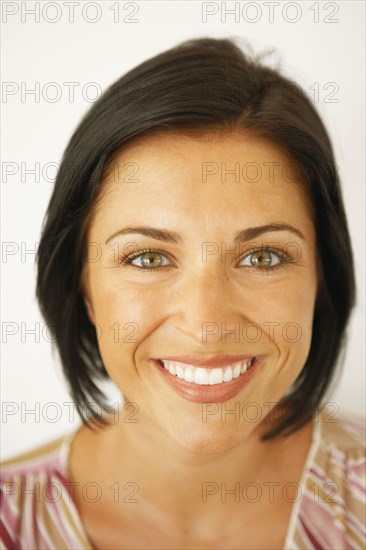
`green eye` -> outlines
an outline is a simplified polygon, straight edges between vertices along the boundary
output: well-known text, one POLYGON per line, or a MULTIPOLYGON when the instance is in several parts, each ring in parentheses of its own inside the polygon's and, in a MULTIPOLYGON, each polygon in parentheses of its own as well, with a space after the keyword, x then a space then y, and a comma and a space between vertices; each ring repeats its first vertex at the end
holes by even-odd
POLYGON ((135 254, 131 257, 128 257, 123 260, 123 264, 127 264, 146 271, 153 270, 157 270, 161 267, 163 267, 171 265, 166 256, 159 251, 151 250, 144 250, 137 254, 135 254))
POLYGON ((140 259, 140 267, 149 268, 160 267, 163 263, 161 254, 157 252, 146 252, 142 254, 141 254, 131 262, 134 266, 133 262, 138 258, 140 259))
POLYGON ((277 255, 272 252, 271 252, 264 250, 260 250, 250 254, 251 259, 250 261, 252 266, 256 267, 267 268, 271 267, 277 264, 273 264, 273 257, 277 255))
POLYGON ((284 264, 292 262, 291 258, 285 252, 278 250, 270 250, 266 248, 260 248, 252 251, 248 251, 245 257, 241 261, 239 265, 241 267, 248 267, 260 272, 264 273, 265 272, 269 273, 284 266, 284 264))

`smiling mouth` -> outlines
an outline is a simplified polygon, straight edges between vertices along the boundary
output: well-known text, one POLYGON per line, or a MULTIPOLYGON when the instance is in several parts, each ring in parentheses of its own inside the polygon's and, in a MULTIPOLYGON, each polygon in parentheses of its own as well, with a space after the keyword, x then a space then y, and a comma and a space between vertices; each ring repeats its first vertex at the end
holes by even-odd
POLYGON ((256 362, 257 357, 253 357, 250 359, 237 362, 221 368, 208 368, 196 367, 192 365, 183 363, 176 361, 158 360, 161 366, 173 376, 190 383, 198 385, 220 385, 230 382, 234 379, 238 378, 244 374, 254 366, 256 362))

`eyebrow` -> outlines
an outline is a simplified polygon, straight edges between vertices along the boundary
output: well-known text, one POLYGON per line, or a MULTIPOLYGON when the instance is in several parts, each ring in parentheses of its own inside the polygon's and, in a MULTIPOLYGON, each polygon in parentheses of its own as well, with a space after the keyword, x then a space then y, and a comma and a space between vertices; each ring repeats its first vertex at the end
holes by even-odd
POLYGON ((291 225, 287 224, 281 224, 274 223, 261 226, 248 228, 239 232, 235 235, 234 242, 239 243, 251 240, 267 232, 283 231, 287 231, 293 233, 303 240, 305 240, 304 234, 298 229, 291 225))
MULTIPOLYGON (((175 244, 182 244, 182 237, 177 232, 166 230, 145 226, 132 226, 121 229, 108 238, 105 242, 106 245, 114 238, 127 234, 140 234, 158 240, 175 244)), ((234 239, 234 243, 242 243, 253 239, 267 232, 286 231, 293 233, 303 240, 305 240, 303 233, 298 229, 291 225, 285 224, 272 223, 270 224, 247 228, 236 233, 234 239)))

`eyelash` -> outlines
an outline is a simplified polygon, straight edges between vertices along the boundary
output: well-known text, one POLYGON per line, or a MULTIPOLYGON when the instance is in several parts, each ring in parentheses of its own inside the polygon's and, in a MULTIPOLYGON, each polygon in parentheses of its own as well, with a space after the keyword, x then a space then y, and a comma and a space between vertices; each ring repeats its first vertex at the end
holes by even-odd
MULTIPOLYGON (((288 254, 281 250, 275 248, 267 247, 262 247, 258 248, 253 248, 246 251, 245 255, 240 259, 242 260, 251 255, 258 252, 267 252, 275 254, 279 258, 280 262, 272 267, 267 268, 251 266, 244 266, 264 274, 269 274, 275 271, 275 270, 283 268, 287 264, 294 263, 294 261, 288 254)), ((152 248, 148 248, 127 256, 122 259, 121 264, 126 265, 132 265, 132 261, 138 257, 146 253, 152 253, 159 254, 163 256, 167 257, 167 255, 160 251, 152 248)), ((166 268, 172 266, 165 266, 158 268, 149 268, 137 266, 133 265, 133 267, 142 271, 159 271, 166 268)))

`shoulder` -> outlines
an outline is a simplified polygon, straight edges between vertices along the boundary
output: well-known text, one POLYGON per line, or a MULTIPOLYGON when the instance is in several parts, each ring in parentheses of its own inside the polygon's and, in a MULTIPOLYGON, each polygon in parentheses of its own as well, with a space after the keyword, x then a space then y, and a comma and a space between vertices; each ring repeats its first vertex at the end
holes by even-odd
POLYGON ((314 434, 318 441, 318 448, 313 460, 312 471, 314 476, 334 482, 334 486, 343 494, 347 492, 353 495, 361 488, 364 492, 366 483, 365 476, 366 453, 365 444, 365 419, 359 415, 346 411, 329 414, 329 410, 322 409, 318 420, 318 427, 314 418, 314 434))
POLYGON ((2 481, 14 475, 25 475, 28 473, 34 473, 41 470, 49 470, 57 466, 61 446, 66 436, 62 436, 58 438, 20 454, 1 462, 1 479, 2 481))
POLYGON ((334 485, 334 490, 348 500, 348 506, 352 501, 356 508, 364 497, 366 482, 365 476, 366 472, 365 425, 365 418, 347 411, 343 411, 329 416, 329 411, 324 410, 320 413, 318 432, 319 444, 318 449, 313 461, 312 472, 315 478, 327 480, 334 485))
POLYGON ((71 487, 66 477, 66 463, 68 447, 76 432, 72 432, 9 459, 1 463, 0 487, 1 509, 1 547, 7 548, 22 547, 32 548, 49 547, 56 547, 66 534, 66 527, 59 523, 61 518, 70 518, 72 495, 71 487))
POLYGON ((314 423, 319 422, 321 427, 321 439, 323 446, 337 448, 340 452, 347 453, 351 452, 365 454, 365 444, 366 422, 365 418, 349 411, 343 411, 339 412, 328 407, 320 412, 319 416, 315 418, 314 423))
POLYGON ((323 410, 319 416, 319 426, 314 428, 319 440, 319 448, 314 460, 314 465, 313 470, 322 471, 324 475, 331 476, 335 483, 344 491, 348 491, 354 495, 355 491, 361 487, 364 492, 366 484, 365 474, 366 458, 365 438, 366 428, 365 417, 346 411, 329 414, 329 410, 323 410))
POLYGON ((366 457, 365 452, 365 419, 358 415, 345 411, 337 412, 329 407, 314 417, 313 444, 304 480, 303 491, 297 522, 297 527, 294 539, 297 548, 363 548, 366 543, 364 530, 365 522, 364 505, 366 483, 365 474, 366 457))

